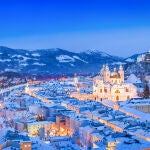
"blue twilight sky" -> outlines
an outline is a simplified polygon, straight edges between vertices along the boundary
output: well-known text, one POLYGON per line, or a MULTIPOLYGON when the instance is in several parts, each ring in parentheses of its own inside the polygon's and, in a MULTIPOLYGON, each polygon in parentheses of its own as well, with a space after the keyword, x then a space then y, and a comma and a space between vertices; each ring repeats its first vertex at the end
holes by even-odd
POLYGON ((89 49, 98 49, 106 52, 112 54, 120 56, 128 56, 135 53, 148 51, 150 48, 150 1, 142 0, 0 0, 0 45, 7 46, 13 48, 35 49, 46 48, 61 48, 77 52, 89 49))

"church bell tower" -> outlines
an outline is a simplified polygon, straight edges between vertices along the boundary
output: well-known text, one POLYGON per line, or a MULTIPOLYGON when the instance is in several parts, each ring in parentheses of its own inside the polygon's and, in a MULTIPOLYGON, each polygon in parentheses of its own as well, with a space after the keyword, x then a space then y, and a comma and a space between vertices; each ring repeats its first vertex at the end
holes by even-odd
POLYGON ((119 69, 118 73, 119 72, 121 80, 121 83, 124 83, 124 71, 122 65, 120 65, 119 69))

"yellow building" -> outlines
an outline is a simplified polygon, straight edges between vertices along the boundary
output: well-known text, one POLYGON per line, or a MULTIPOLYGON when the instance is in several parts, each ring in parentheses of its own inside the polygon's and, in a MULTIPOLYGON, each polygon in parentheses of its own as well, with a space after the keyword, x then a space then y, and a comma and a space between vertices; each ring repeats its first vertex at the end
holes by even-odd
POLYGON ((100 100, 105 99, 109 99, 115 101, 124 101, 131 98, 137 97, 137 89, 133 84, 129 83, 125 83, 124 80, 124 71, 121 65, 120 66, 118 72, 116 68, 115 67, 113 72, 110 72, 108 65, 105 66, 103 66, 103 68, 101 70, 100 75, 94 78, 93 89, 93 94, 95 97, 95 99, 99 99, 100 100))
POLYGON ((20 150, 32 150, 32 143, 30 142, 26 142, 24 141, 20 143, 20 150))
POLYGON ((27 129, 30 137, 31 136, 39 136, 40 135, 40 131, 43 127, 44 131, 43 129, 44 133, 42 133, 46 136, 50 136, 48 135, 50 134, 52 129, 53 129, 54 126, 55 128, 55 122, 49 121, 35 121, 37 122, 27 123, 27 129))

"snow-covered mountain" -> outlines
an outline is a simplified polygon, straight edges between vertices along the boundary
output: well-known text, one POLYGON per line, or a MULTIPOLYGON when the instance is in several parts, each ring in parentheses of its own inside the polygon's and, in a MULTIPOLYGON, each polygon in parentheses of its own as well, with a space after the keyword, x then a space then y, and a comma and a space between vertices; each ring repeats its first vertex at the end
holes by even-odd
POLYGON ((130 62, 128 63, 133 63, 137 62, 137 58, 141 56, 146 54, 148 52, 144 52, 146 53, 135 54, 125 59, 125 61, 130 62))
POLYGON ((9 48, 0 46, 0 71, 6 71, 22 73, 36 74, 40 74, 61 73, 75 73, 75 72, 79 73, 83 73, 98 72, 100 69, 102 65, 107 63, 112 65, 116 65, 122 63, 126 63, 124 59, 119 57, 113 56, 101 51, 97 50, 88 50, 83 52, 77 53, 72 52, 65 50, 57 48, 51 49, 30 50, 14 49, 9 48))
POLYGON ((126 72, 130 74, 131 73, 133 73, 137 75, 145 77, 143 76, 145 75, 149 75, 150 73, 150 52, 147 52, 139 54, 131 55, 133 56, 126 58, 128 59, 124 59, 127 61, 126 67, 124 68, 126 68, 126 72))

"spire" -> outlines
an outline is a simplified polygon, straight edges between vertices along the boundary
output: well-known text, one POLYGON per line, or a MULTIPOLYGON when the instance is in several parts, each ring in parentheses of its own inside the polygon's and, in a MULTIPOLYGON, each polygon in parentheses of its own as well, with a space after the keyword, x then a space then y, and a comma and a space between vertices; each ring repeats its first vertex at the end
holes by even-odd
POLYGON ((103 65, 100 71, 100 75, 102 75, 103 77, 105 69, 105 65, 103 65))
POLYGON ((107 71, 109 71, 109 68, 107 64, 105 67, 106 72, 107 71))
POLYGON ((120 63, 119 70, 121 70, 122 72, 123 68, 121 64, 120 63))
POLYGON ((74 77, 77 77, 77 74, 75 72, 74 77))
POLYGON ((27 81, 26 86, 27 87, 29 87, 29 83, 27 81))
POLYGON ((125 82, 124 81, 124 71, 122 65, 120 63, 119 72, 121 79, 121 83, 125 82))
POLYGON ((105 71, 105 65, 103 65, 101 69, 101 72, 105 71))
POLYGON ((117 70, 115 66, 114 71, 115 73, 117 70))
POLYGON ((105 65, 103 65, 102 69, 105 69, 105 65))

